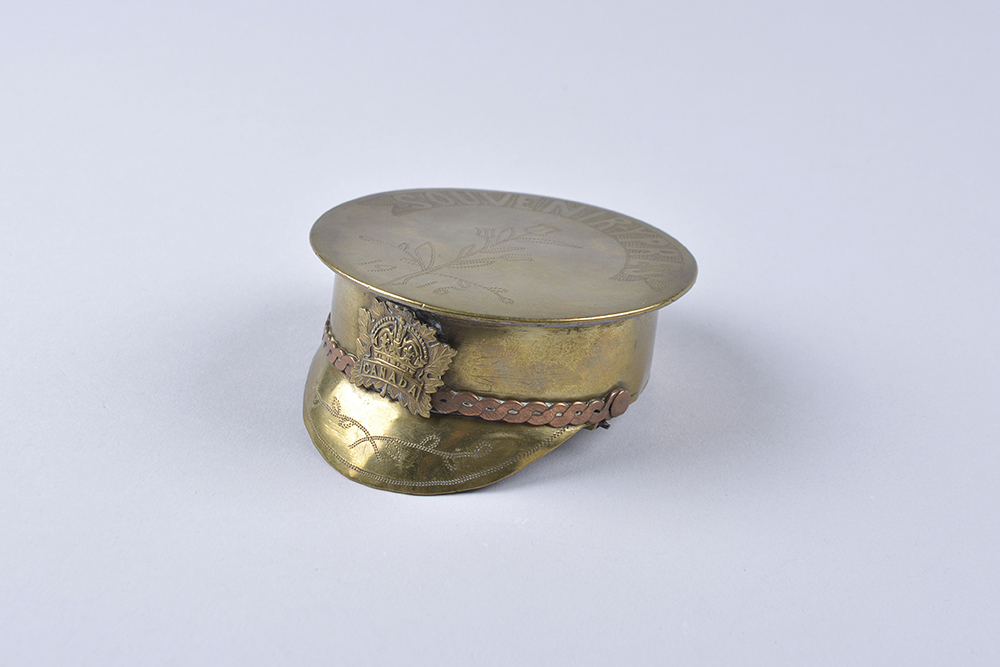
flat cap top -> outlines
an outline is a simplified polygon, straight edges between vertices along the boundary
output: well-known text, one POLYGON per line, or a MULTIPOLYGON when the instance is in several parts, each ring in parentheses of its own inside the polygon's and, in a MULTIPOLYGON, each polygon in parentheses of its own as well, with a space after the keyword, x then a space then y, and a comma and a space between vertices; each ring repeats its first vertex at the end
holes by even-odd
POLYGON ((429 189, 390 192, 368 196, 342 204, 324 214, 312 228, 311 243, 319 258, 341 275, 388 298, 425 310, 471 319, 546 324, 581 323, 617 319, 660 308, 685 294, 696 278, 696 264, 691 254, 676 240, 652 226, 622 214, 584 204, 549 197, 483 190, 429 189))

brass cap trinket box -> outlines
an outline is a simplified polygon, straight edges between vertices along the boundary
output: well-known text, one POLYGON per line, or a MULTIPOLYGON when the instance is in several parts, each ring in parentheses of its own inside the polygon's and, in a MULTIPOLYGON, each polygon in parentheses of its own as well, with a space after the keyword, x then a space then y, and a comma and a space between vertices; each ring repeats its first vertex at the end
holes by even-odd
POLYGON ((313 442, 330 464, 350 479, 381 489, 413 494, 442 494, 478 488, 496 482, 544 456, 582 428, 596 428, 619 418, 640 395, 649 378, 658 309, 681 297, 696 280, 696 260, 678 241, 646 223, 612 211, 549 197, 483 190, 431 189, 382 193, 350 201, 327 212, 312 226, 311 241, 316 254, 336 273, 332 308, 304 390, 304 420, 313 442))

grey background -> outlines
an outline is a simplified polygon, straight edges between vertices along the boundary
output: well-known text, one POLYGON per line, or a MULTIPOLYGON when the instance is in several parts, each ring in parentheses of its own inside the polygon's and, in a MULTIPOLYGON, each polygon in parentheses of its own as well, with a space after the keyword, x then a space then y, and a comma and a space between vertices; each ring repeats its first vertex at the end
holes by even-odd
POLYGON ((990 2, 564 3, 538 1, 493 3, 17 3, 5 8, 0 37, 0 655, 4 664, 996 664, 998 660, 998 270, 998 5, 990 2), (649 394, 610 432, 585 433, 511 479, 479 492, 427 499, 383 493, 349 482, 322 461, 301 425, 301 387, 327 311, 333 276, 308 249, 308 227, 328 207, 374 191, 438 185, 538 192, 619 210, 661 227, 685 243, 700 261, 700 279, 691 293, 662 312, 649 394))

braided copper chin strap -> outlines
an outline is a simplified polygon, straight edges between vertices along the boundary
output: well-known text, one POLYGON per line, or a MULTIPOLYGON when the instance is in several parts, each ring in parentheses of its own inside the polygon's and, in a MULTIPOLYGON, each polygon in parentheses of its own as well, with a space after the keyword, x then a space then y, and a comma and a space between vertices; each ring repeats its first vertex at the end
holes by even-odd
MULTIPOLYGON (((613 389, 604 399, 593 399, 587 402, 582 401, 549 403, 535 401, 525 402, 480 396, 467 391, 459 392, 446 387, 432 394, 431 401, 432 412, 443 414, 457 414, 480 418, 486 420, 517 424, 544 425, 559 428, 569 425, 593 425, 607 427, 607 420, 621 415, 626 411, 631 401, 630 392, 622 388, 613 389)), ((330 363, 338 370, 350 377, 357 358, 340 347, 333 336, 327 319, 323 337, 323 348, 330 363)))

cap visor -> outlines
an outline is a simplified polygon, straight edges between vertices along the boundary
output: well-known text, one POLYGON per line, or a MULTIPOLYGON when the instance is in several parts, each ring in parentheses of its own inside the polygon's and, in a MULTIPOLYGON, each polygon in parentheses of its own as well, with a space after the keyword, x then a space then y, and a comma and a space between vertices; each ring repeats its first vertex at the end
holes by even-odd
POLYGON ((584 426, 551 427, 488 421, 481 418, 433 414, 428 418, 415 415, 400 403, 371 390, 355 386, 345 375, 330 364, 321 348, 314 358, 307 379, 304 400, 304 420, 315 446, 332 466, 351 479, 375 488, 410 494, 433 495, 469 490, 488 485, 512 474, 545 455, 584 426))

